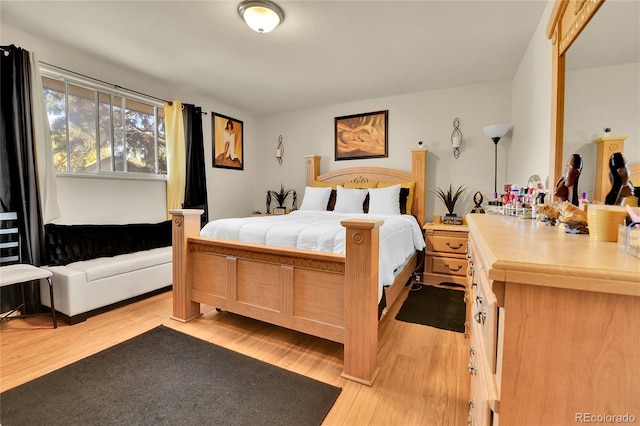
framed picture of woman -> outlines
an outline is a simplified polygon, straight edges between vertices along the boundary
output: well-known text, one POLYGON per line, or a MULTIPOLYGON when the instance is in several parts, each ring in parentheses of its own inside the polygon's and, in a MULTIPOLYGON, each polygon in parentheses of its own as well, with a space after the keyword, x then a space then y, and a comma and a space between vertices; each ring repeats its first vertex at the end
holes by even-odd
POLYGON ((388 121, 388 110, 381 111, 338 117, 335 118, 335 160, 342 160, 372 158, 388 157, 387 127, 388 121))
POLYGON ((212 112, 212 131, 213 167, 243 170, 243 122, 229 117, 212 112))

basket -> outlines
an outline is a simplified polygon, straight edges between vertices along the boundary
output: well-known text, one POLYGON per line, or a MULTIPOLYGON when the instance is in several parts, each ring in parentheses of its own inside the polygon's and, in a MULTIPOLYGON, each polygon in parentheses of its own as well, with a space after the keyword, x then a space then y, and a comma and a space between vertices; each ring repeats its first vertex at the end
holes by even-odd
POLYGON ((587 217, 590 240, 595 241, 614 242, 618 242, 619 225, 624 224, 624 220, 627 215, 626 209, 615 206, 589 206, 587 213, 587 217))

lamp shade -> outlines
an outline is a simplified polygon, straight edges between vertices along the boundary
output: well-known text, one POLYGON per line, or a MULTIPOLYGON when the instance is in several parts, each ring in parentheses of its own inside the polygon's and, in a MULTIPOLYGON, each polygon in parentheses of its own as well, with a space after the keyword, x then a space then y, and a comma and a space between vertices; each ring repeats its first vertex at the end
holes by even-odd
POLYGON ((497 138, 498 140, 508 132, 510 125, 506 124, 497 124, 493 125, 487 126, 482 129, 485 135, 492 139, 496 142, 498 142, 494 140, 497 138))
POLYGON ((238 7, 238 12, 250 28, 259 33, 268 33, 277 27, 284 19, 284 12, 274 3, 267 0, 244 0, 238 7))

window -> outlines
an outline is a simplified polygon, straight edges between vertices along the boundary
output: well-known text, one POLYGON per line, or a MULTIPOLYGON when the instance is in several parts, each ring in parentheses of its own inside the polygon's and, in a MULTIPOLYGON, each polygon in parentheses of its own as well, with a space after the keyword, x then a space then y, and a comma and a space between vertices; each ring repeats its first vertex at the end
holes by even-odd
POLYGON ((66 75, 41 69, 45 99, 50 127, 55 167, 59 173, 88 174, 106 176, 128 175, 150 176, 167 175, 167 167, 164 110, 159 102, 133 94, 129 95, 121 91, 66 75))

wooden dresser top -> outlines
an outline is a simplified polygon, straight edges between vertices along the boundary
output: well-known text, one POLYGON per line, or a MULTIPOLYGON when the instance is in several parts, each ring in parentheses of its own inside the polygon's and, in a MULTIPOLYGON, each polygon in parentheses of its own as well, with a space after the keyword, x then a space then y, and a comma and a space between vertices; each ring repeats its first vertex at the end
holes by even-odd
POLYGON ((619 294, 640 296, 640 260, 617 248, 617 243, 591 241, 588 235, 567 234, 555 227, 550 227, 533 220, 486 214, 468 214, 466 218, 472 239, 481 255, 483 266, 488 272, 491 279, 500 281, 619 294))

